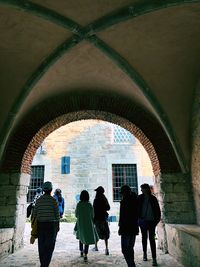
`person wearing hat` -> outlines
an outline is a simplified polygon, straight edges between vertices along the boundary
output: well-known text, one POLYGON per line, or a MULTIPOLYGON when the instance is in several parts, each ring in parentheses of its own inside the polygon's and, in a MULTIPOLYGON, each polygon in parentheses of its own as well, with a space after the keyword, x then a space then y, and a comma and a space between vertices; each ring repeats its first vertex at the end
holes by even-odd
POLYGON ((60 216, 61 219, 63 217, 64 211, 65 202, 63 196, 62 198, 62 193, 61 189, 57 188, 55 191, 53 196, 56 200, 58 204, 60 216))
MULTIPOLYGON (((108 240, 110 236, 110 232, 108 224, 108 211, 110 210, 110 206, 107 199, 104 194, 105 191, 103 187, 101 186, 100 186, 95 189, 96 193, 96 195, 93 203, 94 213, 94 223, 96 227, 99 238, 105 241, 105 255, 109 255, 108 242, 108 240)), ((98 247, 96 242, 95 246, 95 250, 98 251, 98 247)))
POLYGON ((151 252, 153 261, 152 262, 152 266, 157 266, 156 253, 155 231, 156 226, 160 220, 161 216, 161 213, 157 198, 151 193, 151 189, 149 185, 145 183, 141 185, 141 189, 142 193, 138 197, 138 208, 139 220, 138 220, 140 228, 142 235, 143 258, 144 261, 147 261, 147 239, 149 235, 149 237, 151 252))
POLYGON ((131 191, 131 188, 127 185, 123 185, 120 191, 122 195, 122 199, 120 203, 119 225, 119 228, 118 233, 121 237, 121 248, 128 267, 134 267, 136 266, 134 260, 134 248, 136 237, 139 233, 138 221, 137 210, 137 197, 136 193, 131 191))
POLYGON ((38 243, 38 247, 40 262, 42 267, 48 267, 50 263, 54 249, 57 235, 57 233, 59 230, 59 220, 60 218, 59 213, 59 209, 56 200, 51 196, 52 188, 52 183, 48 181, 43 184, 42 189, 44 193, 41 197, 37 199, 34 210, 33 211, 33 219, 37 219, 37 229, 38 243))

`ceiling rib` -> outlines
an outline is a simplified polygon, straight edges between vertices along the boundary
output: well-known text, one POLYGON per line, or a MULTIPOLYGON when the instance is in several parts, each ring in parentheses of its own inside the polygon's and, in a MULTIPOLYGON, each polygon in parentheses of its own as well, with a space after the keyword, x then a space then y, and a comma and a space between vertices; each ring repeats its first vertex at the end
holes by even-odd
POLYGON ((200 1, 200 0, 163 0, 157 1, 153 0, 149 0, 144 3, 139 2, 134 4, 130 6, 125 7, 113 12, 112 12, 89 24, 85 27, 85 32, 89 35, 91 35, 106 29, 121 22, 131 19, 132 19, 139 16, 162 9, 185 4, 192 4, 199 3, 200 1))
POLYGON ((7 5, 19 10, 27 12, 42 18, 58 25, 64 28, 69 30, 74 33, 78 34, 80 29, 80 28, 79 24, 68 18, 63 16, 56 12, 52 10, 47 8, 31 2, 32 1, 24 0, 0 0, 0 4, 5 5, 7 5))
POLYGON ((149 12, 168 7, 183 4, 200 2, 200 0, 172 0, 156 2, 154 1, 149 1, 144 4, 139 4, 123 8, 104 17, 84 27, 82 27, 77 23, 61 15, 54 11, 31 2, 27 0, 0 0, 0 4, 9 5, 17 9, 25 11, 43 18, 63 27, 75 33, 72 38, 57 47, 41 64, 28 80, 23 88, 21 93, 12 107, 8 116, 8 119, 4 125, 0 140, 1 141, 0 156, 2 156, 5 145, 14 121, 14 119, 21 106, 21 105, 35 84, 42 76, 62 55, 68 51, 83 39, 87 40, 92 43, 113 60, 139 87, 150 102, 159 116, 167 134, 174 148, 183 171, 186 172, 187 167, 184 163, 184 158, 180 148, 178 147, 177 138, 176 138, 164 112, 150 89, 140 75, 118 54, 101 40, 94 35, 94 33, 125 20, 131 19, 149 12))
POLYGON ((100 39, 94 35, 90 37, 88 37, 88 40, 94 44, 97 47, 105 54, 114 62, 115 62, 117 66, 127 74, 131 79, 142 91, 145 96, 151 104, 159 118, 162 125, 171 143, 177 157, 179 163, 183 172, 187 172, 187 166, 181 149, 178 143, 168 119, 162 108, 154 95, 151 93, 152 91, 151 89, 144 80, 129 63, 125 60, 115 51, 104 42, 100 39))

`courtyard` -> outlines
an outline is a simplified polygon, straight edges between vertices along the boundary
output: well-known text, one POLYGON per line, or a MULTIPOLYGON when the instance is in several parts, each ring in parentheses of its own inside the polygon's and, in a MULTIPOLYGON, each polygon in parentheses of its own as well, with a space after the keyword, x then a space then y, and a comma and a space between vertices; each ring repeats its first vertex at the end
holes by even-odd
MULTIPOLYGON (((78 241, 75 237, 73 233, 74 223, 66 223, 62 222, 60 226, 60 230, 58 234, 57 239, 56 245, 50 267, 72 267, 70 266, 79 267, 83 266, 100 267, 107 267, 105 266, 114 267, 118 266, 121 267, 127 267, 126 263, 121 252, 120 243, 120 237, 118 234, 118 226, 116 222, 111 222, 110 224, 111 236, 109 240, 109 245, 110 255, 105 257, 104 250, 104 243, 101 239, 98 244, 99 251, 92 251, 93 246, 91 244, 88 256, 88 262, 87 264, 83 262, 83 258, 81 258, 78 248, 78 241)), ((37 240, 32 246, 29 242, 30 236, 30 223, 26 223, 24 238, 24 247, 15 253, 8 256, 0 261, 0 267, 39 267, 40 265, 38 256, 37 245, 37 240)), ((150 250, 148 250, 148 261, 143 263, 142 256, 141 235, 139 234, 136 239, 135 250, 135 261, 137 267, 148 267, 152 266, 151 255, 150 250)), ((158 257, 158 266, 163 267, 184 267, 168 254, 164 254, 161 250, 157 249, 158 257)))

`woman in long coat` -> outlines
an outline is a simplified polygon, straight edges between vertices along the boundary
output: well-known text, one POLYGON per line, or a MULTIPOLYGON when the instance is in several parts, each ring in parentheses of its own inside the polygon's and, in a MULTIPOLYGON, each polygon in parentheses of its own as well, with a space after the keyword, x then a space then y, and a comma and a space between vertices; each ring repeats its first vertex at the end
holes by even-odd
POLYGON ((76 236, 78 240, 79 238, 79 245, 81 253, 81 256, 84 256, 84 261, 87 262, 87 256, 90 243, 91 244, 95 244, 98 240, 98 236, 95 229, 93 221, 94 219, 94 213, 92 204, 89 201, 89 193, 85 190, 83 190, 80 195, 80 200, 76 207, 75 213, 76 219, 77 217, 76 228, 76 236))

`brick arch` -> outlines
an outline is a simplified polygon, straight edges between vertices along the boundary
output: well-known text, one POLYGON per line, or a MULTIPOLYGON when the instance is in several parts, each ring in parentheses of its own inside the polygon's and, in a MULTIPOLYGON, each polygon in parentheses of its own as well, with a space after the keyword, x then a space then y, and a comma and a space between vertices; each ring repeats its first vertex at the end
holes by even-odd
MULTIPOLYGON (((2 159, 0 167, 0 171, 8 173, 13 172, 19 173, 22 170, 27 172, 29 170, 25 166, 21 167, 22 161, 27 154, 24 156, 25 153, 33 138, 37 139, 34 142, 35 151, 41 142, 45 137, 45 132, 49 133, 63 125, 57 122, 57 118, 64 116, 67 114, 70 119, 63 121, 63 124, 78 120, 85 119, 99 118, 103 120, 109 121, 117 124, 121 124, 135 135, 143 133, 146 138, 138 138, 149 154, 155 174, 162 173, 173 173, 180 172, 181 168, 170 140, 157 118, 141 106, 137 104, 134 100, 108 90, 94 91, 83 89, 81 90, 74 90, 70 92, 66 92, 62 95, 54 96, 48 99, 42 101, 23 117, 21 121, 12 132, 2 159), (119 118, 123 118, 124 120, 128 121, 137 127, 137 131, 131 128, 131 124, 129 125, 122 122, 119 118), (38 132, 43 132, 43 139, 39 138, 38 132), (151 144, 154 149, 155 153, 151 152, 152 150, 147 147, 151 144), (99 112, 103 112, 107 114, 106 116, 100 116, 99 112), (154 158, 158 159, 159 165, 154 163, 154 158), (52 122, 55 122, 54 127, 50 126, 52 122), (118 116, 118 119, 114 119, 114 115, 118 116), (49 126, 51 130, 48 129, 49 126)), ((30 167, 33 155, 26 160, 30 167)), ((31 151, 28 153, 36 153, 31 151)))
POLYGON ((145 149, 149 156, 151 162, 154 175, 157 176, 160 174, 160 166, 158 158, 155 150, 152 144, 142 131, 135 125, 129 121, 119 116, 106 112, 92 110, 82 111, 69 113, 56 118, 47 124, 38 131, 33 138, 27 148, 22 159, 21 170, 22 173, 30 173, 30 168, 32 161, 37 149, 45 138, 51 133, 60 127, 69 123, 76 121, 82 120, 95 119, 109 122, 120 126, 126 129, 134 135, 138 139, 145 149))

